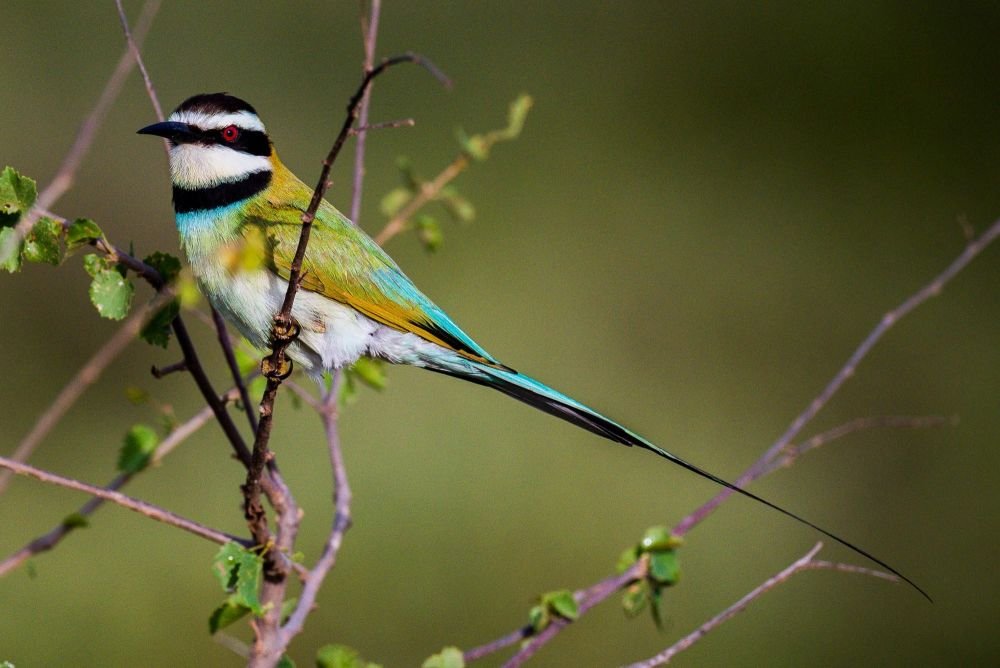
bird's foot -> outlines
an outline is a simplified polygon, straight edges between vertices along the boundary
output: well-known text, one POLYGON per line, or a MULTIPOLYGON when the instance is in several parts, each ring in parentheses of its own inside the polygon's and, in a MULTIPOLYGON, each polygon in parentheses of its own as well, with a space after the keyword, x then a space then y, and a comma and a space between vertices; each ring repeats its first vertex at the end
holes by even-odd
POLYGON ((278 362, 274 363, 269 356, 263 358, 260 367, 262 376, 267 379, 272 380, 283 380, 289 377, 293 370, 293 364, 291 359, 282 354, 278 362))

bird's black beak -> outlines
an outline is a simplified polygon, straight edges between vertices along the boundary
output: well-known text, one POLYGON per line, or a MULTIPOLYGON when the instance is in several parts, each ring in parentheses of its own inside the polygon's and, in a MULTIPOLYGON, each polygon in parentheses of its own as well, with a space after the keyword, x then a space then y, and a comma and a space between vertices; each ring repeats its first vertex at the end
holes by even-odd
POLYGON ((178 122, 164 121, 147 126, 138 130, 136 134, 145 134, 159 136, 167 139, 174 143, 188 143, 198 140, 198 134, 187 124, 178 122))

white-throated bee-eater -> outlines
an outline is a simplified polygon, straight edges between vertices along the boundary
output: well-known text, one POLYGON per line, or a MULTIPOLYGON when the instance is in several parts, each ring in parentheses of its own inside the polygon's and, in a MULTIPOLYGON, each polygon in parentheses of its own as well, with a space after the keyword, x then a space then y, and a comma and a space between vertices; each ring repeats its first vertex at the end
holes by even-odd
MULTIPOLYGON (((889 570, 926 595, 915 583, 881 560, 832 533, 657 446, 583 404, 499 362, 456 325, 449 316, 418 289, 387 254, 365 233, 324 199, 317 212, 303 266, 303 280, 291 314, 301 330, 287 352, 309 374, 319 379, 326 370, 345 368, 364 356, 420 367, 490 387, 612 441, 642 447, 705 478, 802 522, 889 570)), ((183 247, 199 286, 211 303, 256 348, 268 348, 274 318, 281 306, 301 229, 301 218, 314 192, 282 164, 253 106, 227 93, 199 94, 184 101, 165 122, 155 123, 137 132, 167 138, 177 226, 183 247)))

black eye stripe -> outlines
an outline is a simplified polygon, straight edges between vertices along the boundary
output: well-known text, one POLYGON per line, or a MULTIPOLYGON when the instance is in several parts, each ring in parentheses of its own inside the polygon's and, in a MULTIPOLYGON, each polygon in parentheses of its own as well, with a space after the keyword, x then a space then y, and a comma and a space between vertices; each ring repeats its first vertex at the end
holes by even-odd
POLYGON ((192 126, 193 130, 199 135, 199 143, 206 145, 222 145, 251 155, 262 156, 269 156, 271 152, 270 140, 265 132, 237 127, 239 135, 234 142, 226 141, 222 135, 224 128, 212 129, 204 129, 192 126))

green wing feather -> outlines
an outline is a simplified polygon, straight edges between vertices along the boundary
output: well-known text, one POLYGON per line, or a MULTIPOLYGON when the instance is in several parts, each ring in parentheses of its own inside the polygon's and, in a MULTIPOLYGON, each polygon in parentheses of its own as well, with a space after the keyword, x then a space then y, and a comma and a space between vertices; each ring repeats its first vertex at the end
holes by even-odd
MULTIPOLYGON (((498 368, 506 368, 476 343, 410 281, 391 258, 373 240, 330 204, 323 199, 314 221, 303 267, 302 289, 317 293, 353 308, 375 321, 400 331, 412 333, 423 339, 449 349, 466 358, 498 368)), ((284 279, 288 279, 301 231, 301 217, 313 192, 279 163, 276 167, 272 183, 259 200, 250 202, 246 208, 243 228, 244 236, 254 235, 265 240, 263 256, 266 266, 284 279)))

